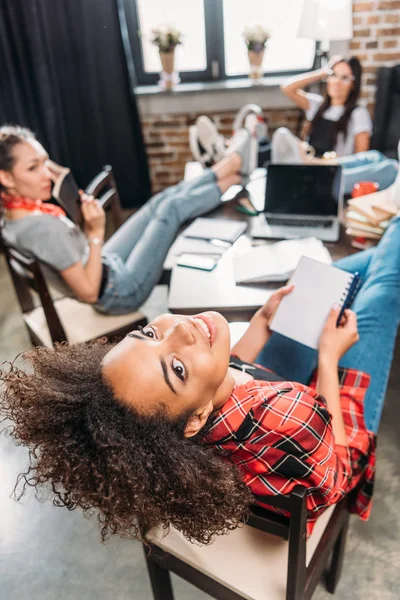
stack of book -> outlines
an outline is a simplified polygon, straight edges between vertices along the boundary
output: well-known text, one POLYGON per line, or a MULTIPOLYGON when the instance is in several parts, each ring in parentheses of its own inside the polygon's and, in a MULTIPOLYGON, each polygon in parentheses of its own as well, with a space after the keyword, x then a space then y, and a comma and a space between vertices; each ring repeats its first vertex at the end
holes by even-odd
POLYGON ((352 237, 352 245, 357 248, 364 249, 376 245, 382 236, 391 218, 396 215, 399 209, 393 202, 391 191, 389 189, 348 200, 348 207, 345 215, 346 233, 352 237))

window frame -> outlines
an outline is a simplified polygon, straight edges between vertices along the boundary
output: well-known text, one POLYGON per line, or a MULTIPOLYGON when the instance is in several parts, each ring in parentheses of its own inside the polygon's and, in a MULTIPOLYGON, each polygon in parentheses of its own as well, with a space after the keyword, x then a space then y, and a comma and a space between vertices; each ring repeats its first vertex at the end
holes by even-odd
MULTIPOLYGON (((204 0, 206 58, 207 68, 202 71, 185 71, 178 73, 182 83, 191 82, 211 82, 243 79, 247 74, 227 75, 225 69, 225 52, 223 18, 223 0, 204 0)), ((157 85, 159 78, 159 72, 146 72, 144 66, 142 46, 139 34, 139 22, 137 0, 122 0, 124 14, 123 16, 126 26, 135 73, 136 86, 157 85)), ((315 68, 316 59, 320 43, 316 41, 313 65, 308 69, 297 69, 282 71, 275 71, 265 72, 264 77, 290 76, 311 71, 315 68)))

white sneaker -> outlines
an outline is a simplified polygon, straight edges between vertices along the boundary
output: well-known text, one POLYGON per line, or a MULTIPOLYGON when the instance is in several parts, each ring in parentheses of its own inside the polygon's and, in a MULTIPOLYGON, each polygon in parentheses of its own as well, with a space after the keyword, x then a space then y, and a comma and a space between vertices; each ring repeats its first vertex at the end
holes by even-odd
POLYGON ((189 126, 189 146, 192 153, 194 159, 198 162, 204 167, 211 163, 211 159, 202 146, 199 141, 199 136, 198 131, 196 125, 189 126))
POLYGON ((223 136, 219 134, 218 130, 213 121, 204 115, 197 118, 196 123, 198 134, 198 139, 200 144, 213 162, 217 162, 223 158, 225 154, 225 144, 223 136))
POLYGON ((242 178, 241 182, 243 187, 247 185, 253 172, 257 168, 258 162, 258 140, 255 134, 251 134, 249 130, 242 128, 235 132, 235 133, 231 139, 229 147, 226 153, 226 156, 236 153, 240 155, 242 162, 240 171, 242 178))
POLYGON ((233 127, 233 134, 238 130, 245 127, 245 120, 248 115, 252 113, 256 115, 262 116, 262 111, 261 107, 255 104, 246 104, 239 110, 234 120, 233 127))
POLYGON ((275 131, 272 137, 272 149, 271 153, 272 163, 277 164, 277 163, 286 164, 300 164, 304 163, 299 144, 299 140, 286 128, 282 127, 275 131))
POLYGON ((261 114, 249 113, 245 119, 244 126, 251 134, 255 134, 259 142, 264 138, 267 138, 268 132, 268 128, 266 122, 261 114))

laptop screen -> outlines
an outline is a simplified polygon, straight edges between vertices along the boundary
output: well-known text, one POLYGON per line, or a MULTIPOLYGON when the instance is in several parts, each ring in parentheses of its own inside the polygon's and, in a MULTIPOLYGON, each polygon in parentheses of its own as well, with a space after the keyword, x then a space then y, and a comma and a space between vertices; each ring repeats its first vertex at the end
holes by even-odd
POLYGON ((288 214, 322 216, 337 216, 339 210, 341 174, 341 167, 336 165, 298 165, 277 164, 267 166, 265 205, 264 212, 275 214, 288 214))

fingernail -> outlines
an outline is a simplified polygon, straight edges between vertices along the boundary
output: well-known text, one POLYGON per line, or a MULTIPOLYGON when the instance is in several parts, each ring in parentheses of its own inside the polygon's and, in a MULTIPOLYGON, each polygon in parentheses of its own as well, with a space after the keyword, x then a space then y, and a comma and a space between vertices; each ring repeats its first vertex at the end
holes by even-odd
POLYGON ((333 304, 333 309, 336 310, 338 310, 340 308, 340 304, 336 303, 333 304))

